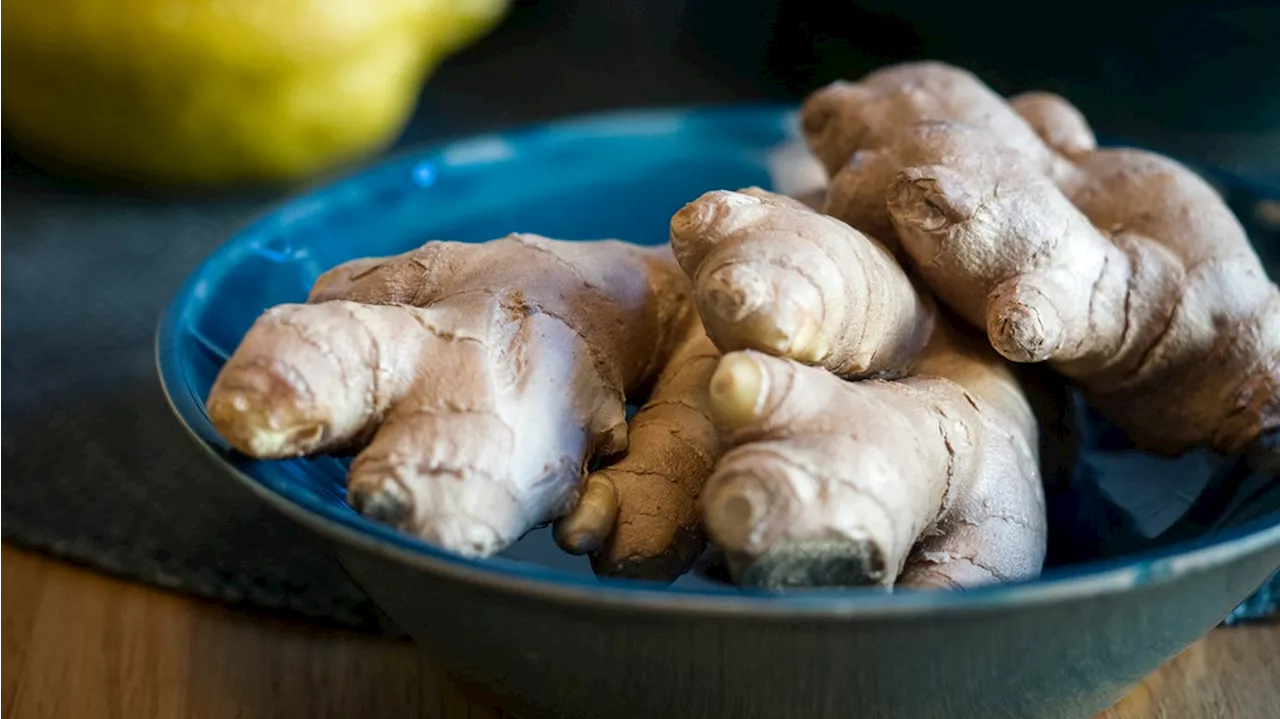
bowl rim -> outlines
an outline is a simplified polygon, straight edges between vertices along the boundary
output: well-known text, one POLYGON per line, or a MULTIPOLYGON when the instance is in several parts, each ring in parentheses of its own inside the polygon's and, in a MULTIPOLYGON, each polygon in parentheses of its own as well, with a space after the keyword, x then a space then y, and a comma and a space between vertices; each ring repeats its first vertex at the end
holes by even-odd
MULTIPOLYGON (((178 358, 178 332, 184 310, 196 299, 207 276, 216 276, 289 213, 314 208, 328 198, 389 175, 391 170, 445 151, 452 145, 495 136, 514 146, 539 133, 618 132, 642 122, 722 115, 763 118, 786 124, 797 106, 790 104, 734 103, 618 110, 580 115, 413 147, 274 201, 208 254, 189 273, 160 314, 154 345, 156 368, 167 405, 207 457, 243 485, 290 518, 333 540, 436 575, 493 591, 594 610, 632 611, 787 620, 932 616, 984 612, 1121 593, 1135 587, 1165 583, 1280 546, 1280 512, 1274 512, 1234 528, 1144 552, 1070 565, 1033 580, 982 587, 959 592, 900 591, 892 593, 863 589, 802 590, 779 593, 727 588, 723 591, 666 587, 626 580, 601 579, 502 558, 468 559, 353 514, 339 516, 273 489, 244 470, 230 455, 224 444, 200 429, 203 410, 188 393, 176 391, 178 382, 188 376, 178 358)), ((1237 185, 1257 191, 1253 183, 1242 179, 1237 185)))

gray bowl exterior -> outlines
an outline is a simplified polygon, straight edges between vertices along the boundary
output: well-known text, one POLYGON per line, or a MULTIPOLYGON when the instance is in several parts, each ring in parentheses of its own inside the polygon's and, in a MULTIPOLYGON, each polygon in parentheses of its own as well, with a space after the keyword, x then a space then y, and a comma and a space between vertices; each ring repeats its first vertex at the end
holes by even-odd
POLYGON ((1280 566, 1280 544, 1271 530, 1268 541, 1254 541, 1244 552, 1227 557, 1214 548, 1159 576, 1143 575, 1129 587, 1104 589, 1076 579, 1054 595, 1023 601, 920 613, 780 614, 612 605, 583 598, 549 596, 495 583, 458 580, 375 546, 339 542, 339 558, 358 583, 453 677, 480 688, 524 717, 595 718, 817 718, 1091 717, 1123 696, 1134 684, 1212 628, 1280 566))

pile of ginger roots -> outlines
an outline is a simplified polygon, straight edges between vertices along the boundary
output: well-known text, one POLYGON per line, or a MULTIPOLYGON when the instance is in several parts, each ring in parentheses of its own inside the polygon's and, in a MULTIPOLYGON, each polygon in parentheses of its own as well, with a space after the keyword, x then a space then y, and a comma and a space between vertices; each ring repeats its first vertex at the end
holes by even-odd
POLYGON ((501 552, 533 528, 552 523, 561 548, 589 556, 596 574, 672 582, 710 549, 721 553, 735 583, 756 587, 852 586, 961 588, 1036 577, 1045 558, 1046 524, 1037 421, 1016 365, 1045 363, 1144 449, 1169 456, 1202 446, 1275 467, 1280 449, 1280 298, 1237 220, 1211 186, 1184 166, 1148 151, 1098 148, 1085 118, 1066 99, 1036 91, 1006 100, 962 68, 924 61, 893 66, 815 91, 799 112, 804 142, 828 175, 824 192, 796 199, 756 188, 708 191, 671 217, 669 247, 645 247, 612 240, 577 243, 518 233, 486 243, 432 242, 400 256, 354 260, 321 275, 305 303, 272 307, 258 319, 220 373, 206 404, 215 427, 238 451, 262 459, 353 453, 347 497, 355 511, 464 556, 483 557, 501 552))

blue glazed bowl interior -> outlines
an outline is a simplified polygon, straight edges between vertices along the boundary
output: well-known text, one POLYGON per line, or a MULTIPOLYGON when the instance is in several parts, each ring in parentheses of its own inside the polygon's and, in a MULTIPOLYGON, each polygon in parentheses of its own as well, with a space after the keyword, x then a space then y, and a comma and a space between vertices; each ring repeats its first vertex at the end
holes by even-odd
MULTIPOLYGON (((616 238, 643 244, 666 243, 668 220, 683 204, 707 190, 771 184, 768 159, 775 148, 793 139, 794 116, 788 107, 732 107, 695 110, 668 110, 601 116, 462 141, 410 154, 289 202, 242 230, 194 271, 161 318, 157 348, 161 379, 179 417, 217 459, 274 501, 332 528, 457 567, 502 578, 554 583, 616 594, 706 595, 756 603, 836 602, 930 604, 978 601, 1019 591, 1015 586, 915 598, 855 590, 759 596, 720 584, 693 571, 667 589, 632 581, 597 581, 584 558, 568 557, 553 546, 545 529, 535 531, 498 558, 465 560, 359 516, 344 502, 347 461, 331 458, 257 462, 231 451, 211 427, 203 403, 219 369, 258 315, 270 305, 302 301, 320 272, 352 258, 399 253, 434 239, 485 241, 519 230, 562 239, 616 238)), ((1041 586, 1108 576, 1131 583, 1162 571, 1174 555, 1276 533, 1280 525, 1280 485, 1227 458, 1201 452, 1170 460, 1135 451, 1123 435, 1086 411, 1083 451, 1075 470, 1049 493, 1053 549, 1041 586)), ((1256 211, 1258 200, 1280 194, 1209 173, 1204 173, 1220 187, 1250 231, 1274 278, 1280 239, 1256 211)))

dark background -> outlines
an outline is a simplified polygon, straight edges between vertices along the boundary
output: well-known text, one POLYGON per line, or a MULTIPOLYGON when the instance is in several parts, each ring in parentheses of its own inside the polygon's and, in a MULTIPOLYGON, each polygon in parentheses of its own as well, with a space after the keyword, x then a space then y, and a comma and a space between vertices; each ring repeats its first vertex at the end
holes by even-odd
MULTIPOLYGON (((1060 91, 1081 106, 1100 131, 1263 182, 1280 183, 1280 66, 1273 43, 1280 39, 1280 7, 1274 4, 1032 3, 996 2, 826 2, 577 0, 518 4, 499 30, 446 63, 430 81, 396 150, 433 140, 576 113, 627 107, 757 100, 793 101, 836 77, 854 77, 884 62, 930 57, 965 64, 1006 94, 1034 87, 1060 91)), ((175 197, 58 179, 25 162, 7 141, 3 151, 3 531, 5 538, 114 571, 226 600, 285 608, 370 628, 385 627, 377 613, 327 556, 320 541, 290 524, 212 469, 172 418, 158 389, 152 358, 154 320, 187 271, 237 228, 289 190, 243 190, 211 197, 175 197)))
POLYGON ((519 2, 508 22, 483 42, 450 61, 426 90, 423 105, 408 136, 427 136, 435 130, 466 131, 461 122, 491 125, 615 107, 760 99, 796 101, 823 84, 839 78, 853 78, 883 64, 927 57, 967 66, 1005 95, 1036 88, 1060 92, 1078 104, 1101 133, 1280 183, 1280 3, 1115 1, 1089 0, 1058 4, 987 0, 953 2, 710 0, 610 1, 573 0, 566 2, 519 2))

